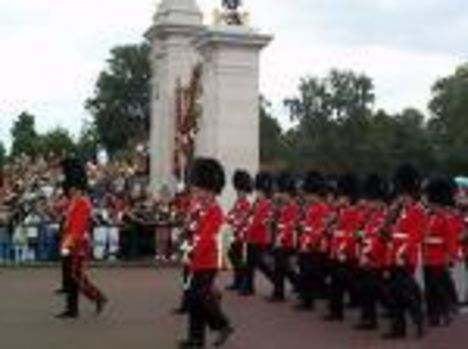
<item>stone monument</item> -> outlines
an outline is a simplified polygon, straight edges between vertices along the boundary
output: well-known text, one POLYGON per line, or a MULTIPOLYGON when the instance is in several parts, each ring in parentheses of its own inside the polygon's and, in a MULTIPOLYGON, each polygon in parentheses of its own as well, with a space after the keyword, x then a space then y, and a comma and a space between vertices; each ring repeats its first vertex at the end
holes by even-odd
MULTIPOLYGON (((259 166, 259 58, 261 50, 272 40, 271 36, 262 34, 249 26, 246 12, 239 11, 240 0, 223 0, 222 9, 216 12, 213 24, 205 25, 199 8, 194 0, 162 0, 146 37, 151 44, 152 87, 151 114, 151 188, 156 193, 164 184, 173 188, 177 181, 174 169, 174 161, 177 150, 178 139, 191 138, 192 156, 208 156, 217 158, 226 166, 228 179, 236 168, 243 168, 254 174, 259 166), (178 120, 180 114, 194 109, 193 103, 200 104, 199 115, 190 115, 192 128, 179 138, 178 120), (181 107, 178 91, 179 86, 189 86, 192 80, 192 86, 188 90, 188 98, 189 106, 181 107), (195 93, 194 88, 199 88, 199 94, 195 93)), ((231 187, 223 198, 226 204, 234 194, 231 187)))

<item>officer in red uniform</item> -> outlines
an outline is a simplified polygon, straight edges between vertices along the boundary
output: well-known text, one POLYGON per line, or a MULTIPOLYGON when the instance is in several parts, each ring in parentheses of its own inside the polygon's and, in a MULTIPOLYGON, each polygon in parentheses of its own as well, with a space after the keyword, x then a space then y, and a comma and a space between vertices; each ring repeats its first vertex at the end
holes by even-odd
POLYGON ((268 248, 271 243, 270 233, 269 229, 272 212, 272 207, 271 196, 273 188, 273 179, 270 173, 266 172, 261 172, 256 175, 255 184, 256 198, 252 206, 248 219, 246 232, 247 252, 247 261, 242 289, 239 294, 246 296, 252 296, 255 292, 255 270, 260 270, 269 280, 273 279, 272 271, 267 264, 265 259, 268 248))
POLYGON ((360 269, 360 304, 361 310, 360 323, 356 325, 356 329, 363 330, 370 330, 377 329, 378 325, 378 316, 377 309, 378 301, 383 299, 382 291, 383 285, 382 279, 384 270, 386 266, 387 245, 385 237, 380 233, 380 228, 384 223, 388 211, 386 201, 388 198, 388 186, 385 180, 376 174, 371 174, 366 179, 363 188, 364 195, 369 207, 365 219, 362 232, 362 236, 359 242, 358 257, 358 265, 360 269))
POLYGON ((253 190, 253 181, 249 173, 243 170, 239 170, 234 172, 233 181, 233 185, 237 193, 237 198, 232 208, 229 212, 226 221, 231 226, 233 233, 233 241, 229 249, 228 254, 233 270, 233 280, 232 285, 228 286, 228 289, 233 290, 240 291, 242 287, 246 257, 246 245, 245 238, 247 225, 247 221, 249 217, 250 209, 250 204, 248 196, 253 190))
POLYGON ((441 178, 432 178, 429 182, 426 189, 427 200, 429 204, 429 211, 427 228, 423 240, 423 258, 427 313, 430 326, 447 325, 451 319, 453 281, 449 271, 449 266, 454 263, 457 257, 458 243, 458 233, 454 228, 455 226, 452 221, 452 214, 450 208, 454 203, 452 187, 447 179, 441 178))
POLYGON ((193 246, 189 256, 191 277, 188 293, 188 339, 179 343, 179 348, 192 349, 205 348, 205 334, 207 326, 218 333, 218 337, 214 344, 219 347, 226 341, 233 331, 228 320, 222 311, 220 305, 220 295, 215 289, 214 282, 219 269, 218 237, 224 218, 222 210, 216 199, 223 189, 225 184, 225 176, 223 167, 217 160, 206 158, 199 158, 194 161, 190 174, 191 191, 194 199, 200 206, 200 210, 194 219, 193 225, 195 229, 193 237, 193 246))
POLYGON ((409 313, 417 328, 417 337, 422 336, 424 319, 422 307, 422 292, 414 277, 418 262, 423 234, 426 228, 426 218, 424 208, 419 201, 420 189, 420 176, 418 171, 410 165, 401 165, 394 176, 394 186, 398 195, 394 209, 399 212, 395 215, 396 221, 391 230, 389 246, 389 293, 391 324, 390 331, 383 336, 388 339, 402 338, 406 336, 407 329, 406 322, 406 314, 409 313))
POLYGON ((325 319, 328 321, 342 321, 344 317, 344 297, 346 291, 352 295, 355 291, 356 287, 353 277, 353 271, 356 261, 356 249, 354 235, 359 229, 362 223, 363 215, 356 204, 358 198, 359 186, 357 177, 352 174, 341 175, 338 181, 338 203, 339 207, 337 224, 333 229, 331 240, 330 253, 332 262, 331 271, 331 277, 328 308, 329 312, 325 319))
POLYGON ((85 168, 76 160, 68 160, 64 168, 65 182, 64 186, 68 195, 70 200, 64 226, 64 236, 61 247, 62 254, 69 259, 70 267, 66 270, 71 274, 67 276, 66 301, 66 307, 65 311, 56 316, 59 318, 76 318, 79 314, 79 293, 83 293, 86 297, 95 303, 96 307, 96 313, 100 314, 107 302, 106 298, 98 288, 91 283, 84 271, 85 264, 89 256, 90 249, 88 236, 92 205, 89 199, 86 195, 87 185, 87 178, 85 168))
POLYGON ((277 199, 279 204, 277 217, 273 223, 275 227, 273 246, 274 265, 273 286, 273 293, 270 300, 274 302, 281 302, 285 300, 285 280, 287 279, 295 289, 298 289, 297 278, 295 273, 292 268, 291 258, 294 256, 297 237, 297 228, 300 212, 299 207, 295 200, 296 186, 293 178, 291 174, 284 172, 277 177, 277 199))
POLYGON ((311 171, 304 177, 303 189, 305 197, 305 201, 303 211, 304 213, 299 224, 300 231, 299 240, 299 255, 298 259, 299 269, 298 284, 299 282, 299 303, 296 309, 313 309, 316 301, 319 296, 319 291, 323 289, 323 274, 320 256, 320 243, 322 236, 325 232, 326 219, 329 212, 328 206, 325 200, 325 179, 319 172, 311 171))

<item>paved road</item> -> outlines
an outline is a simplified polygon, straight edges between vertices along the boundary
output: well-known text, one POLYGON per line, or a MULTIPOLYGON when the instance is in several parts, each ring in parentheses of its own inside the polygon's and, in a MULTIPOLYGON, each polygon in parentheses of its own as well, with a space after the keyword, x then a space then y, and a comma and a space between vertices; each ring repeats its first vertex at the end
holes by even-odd
MULTIPOLYGON (((179 291, 178 271, 171 269, 102 269, 92 271, 92 276, 112 298, 109 307, 102 317, 96 318, 93 314, 93 308, 86 301, 82 301, 82 318, 72 321, 58 321, 51 315, 61 310, 61 298, 52 294, 59 271, 51 269, 0 270, 0 349, 174 349, 176 340, 184 335, 184 319, 170 314, 170 309, 177 303, 179 291)), ((359 333, 351 329, 352 319, 343 324, 331 324, 320 321, 320 314, 294 312, 290 303, 275 305, 266 302, 262 299, 268 292, 268 285, 261 285, 259 297, 247 299, 226 293, 224 299, 225 307, 236 325, 237 331, 231 342, 226 345, 225 349, 312 349, 316 348, 343 349, 451 349, 466 348, 468 341, 468 317, 461 316, 450 328, 433 331, 422 341, 410 340, 397 342, 383 342, 376 333, 359 333)))

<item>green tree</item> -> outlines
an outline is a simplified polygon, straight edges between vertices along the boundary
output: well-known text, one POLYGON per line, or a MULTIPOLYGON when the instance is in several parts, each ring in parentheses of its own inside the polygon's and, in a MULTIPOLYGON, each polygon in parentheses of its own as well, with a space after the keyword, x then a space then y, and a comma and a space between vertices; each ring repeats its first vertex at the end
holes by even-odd
POLYGON ((57 154, 66 156, 67 155, 74 154, 76 151, 76 146, 71 136, 67 130, 59 127, 49 131, 43 135, 39 135, 40 141, 40 149, 42 154, 57 154))
POLYGON ((37 133, 35 127, 35 117, 27 112, 22 112, 18 117, 13 126, 11 130, 12 142, 12 156, 14 157, 23 154, 34 156, 38 154, 40 149, 40 141, 37 133))
POLYGON ((332 70, 328 76, 324 78, 309 77, 301 80, 299 87, 299 95, 293 98, 285 100, 285 104, 289 111, 291 119, 299 123, 294 132, 289 132, 289 139, 294 145, 298 154, 296 158, 300 163, 294 165, 294 167, 306 167, 314 168, 329 172, 348 171, 354 171, 361 172, 365 170, 364 162, 367 158, 367 147, 362 142, 362 136, 366 133, 371 115, 374 97, 372 80, 364 75, 360 75, 350 71, 344 71, 332 70))
POLYGON ((432 117, 429 123, 429 129, 433 142, 434 153, 439 164, 439 169, 454 175, 463 174, 468 174, 468 68, 468 63, 457 68, 454 74, 439 80, 435 83, 432 89, 432 98, 429 104, 429 108, 432 113, 432 117))
POLYGON ((91 160, 95 158, 97 152, 99 141, 99 136, 97 130, 96 125, 91 122, 85 122, 83 127, 80 133, 77 144, 77 153, 80 158, 88 160, 91 160))
POLYGON ((0 141, 0 169, 5 165, 7 154, 6 149, 3 143, 3 142, 0 141))
POLYGON ((285 163, 285 145, 283 141, 283 134, 282 129, 278 121, 271 115, 271 106, 268 101, 261 97, 260 102, 260 161, 263 168, 275 169, 277 168, 284 167, 285 163))
POLYGON ((107 69, 100 74, 97 82, 95 95, 86 101, 86 107, 93 115, 98 135, 104 146, 112 153, 132 146, 149 138, 150 109, 150 73, 149 56, 150 48, 147 43, 137 45, 118 46, 112 49, 107 69))

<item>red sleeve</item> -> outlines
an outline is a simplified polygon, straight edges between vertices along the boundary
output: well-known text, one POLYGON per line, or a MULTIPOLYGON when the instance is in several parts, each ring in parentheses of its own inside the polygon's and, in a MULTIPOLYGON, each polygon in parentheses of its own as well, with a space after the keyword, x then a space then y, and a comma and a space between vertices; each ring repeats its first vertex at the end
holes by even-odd
POLYGON ((75 239, 83 239, 87 232, 89 227, 89 221, 91 213, 91 205, 88 199, 80 199, 74 203, 68 215, 68 220, 67 229, 69 234, 75 239))

